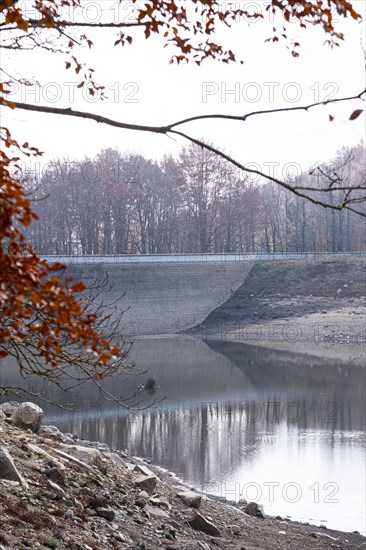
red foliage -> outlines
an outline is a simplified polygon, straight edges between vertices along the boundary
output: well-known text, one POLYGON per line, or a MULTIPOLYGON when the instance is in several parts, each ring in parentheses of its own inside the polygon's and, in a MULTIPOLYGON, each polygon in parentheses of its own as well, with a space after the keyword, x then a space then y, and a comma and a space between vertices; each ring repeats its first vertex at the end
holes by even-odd
MULTIPOLYGON (((83 303, 76 295, 84 289, 83 283, 77 283, 70 286, 71 279, 63 281, 55 275, 63 267, 59 264, 50 265, 40 259, 33 251, 31 245, 25 241, 21 228, 27 226, 36 218, 20 184, 11 175, 17 167, 18 158, 9 156, 1 150, 0 163, 1 186, 0 191, 0 275, 0 359, 8 354, 7 345, 12 342, 21 342, 35 333, 39 336, 36 341, 37 354, 54 367, 62 362, 62 342, 66 339, 86 348, 98 358, 97 364, 104 367, 116 355, 120 354, 120 349, 114 346, 95 330, 96 315, 84 313, 83 303)), ((28 143, 21 146, 13 139, 7 129, 2 127, 0 137, 6 148, 18 148, 25 154, 41 155, 39 151, 29 148, 28 143)))

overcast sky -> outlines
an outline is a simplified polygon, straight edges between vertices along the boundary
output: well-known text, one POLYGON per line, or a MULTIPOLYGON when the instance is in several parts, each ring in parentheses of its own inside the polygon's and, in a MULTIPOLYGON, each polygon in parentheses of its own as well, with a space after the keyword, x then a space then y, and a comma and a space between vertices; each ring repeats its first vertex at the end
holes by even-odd
MULTIPOLYGON (((239 115, 263 109, 304 105, 315 101, 356 94, 365 88, 365 60, 364 56, 365 36, 362 25, 352 21, 343 22, 341 27, 346 39, 339 48, 332 49, 324 44, 325 36, 318 27, 302 31, 294 24, 287 25, 292 37, 299 36, 301 44, 300 57, 294 58, 284 42, 278 44, 265 43, 273 25, 266 14, 264 22, 236 22, 230 31, 223 31, 216 35, 216 40, 228 45, 244 60, 244 64, 225 64, 209 61, 198 67, 193 64, 169 65, 170 51, 159 38, 144 39, 140 30, 134 36, 133 45, 122 48, 113 46, 115 35, 113 30, 88 32, 96 45, 90 52, 84 49, 77 54, 95 69, 97 80, 107 86, 108 101, 90 101, 74 86, 79 80, 73 72, 64 70, 65 55, 56 56, 46 52, 24 52, 2 57, 3 66, 9 63, 23 75, 34 77, 45 86, 41 91, 20 89, 13 97, 22 101, 76 109, 102 114, 119 121, 152 125, 162 125, 192 115, 218 113, 239 115)), ((210 140, 243 163, 255 163, 266 172, 272 163, 279 163, 275 170, 277 177, 286 172, 290 165, 298 165, 302 171, 317 162, 329 160, 340 147, 355 145, 365 138, 365 114, 352 123, 348 120, 352 110, 363 107, 360 101, 346 104, 322 106, 309 112, 285 113, 254 117, 246 122, 227 122, 209 121, 186 125, 185 130, 195 136, 210 140), (329 114, 336 118, 329 123, 329 114)), ((105 147, 116 147, 122 151, 133 150, 158 160, 164 153, 176 153, 185 142, 156 135, 116 129, 93 122, 59 116, 7 111, 3 113, 3 124, 11 126, 13 134, 46 152, 45 161, 58 156, 76 159, 92 157, 105 147)), ((103 7, 103 17, 114 16, 109 0, 89 3, 89 12, 82 15, 92 20, 99 16, 103 7)), ((121 8, 120 16, 133 19, 133 5, 126 1, 121 8)), ((364 2, 356 1, 356 9, 364 9, 364 2)))

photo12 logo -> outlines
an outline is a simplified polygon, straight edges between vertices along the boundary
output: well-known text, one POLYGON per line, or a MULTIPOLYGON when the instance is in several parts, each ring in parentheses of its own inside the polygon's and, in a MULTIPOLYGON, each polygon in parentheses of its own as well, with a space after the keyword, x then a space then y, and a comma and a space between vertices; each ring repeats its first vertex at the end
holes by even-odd
POLYGON ((314 504, 322 503, 327 504, 338 504, 339 500, 337 496, 340 490, 339 485, 334 482, 326 482, 321 484, 316 481, 310 485, 302 486, 297 482, 291 481, 285 483, 281 483, 277 481, 267 481, 260 483, 251 481, 244 484, 239 482, 231 483, 222 482, 218 484, 210 483, 205 486, 205 493, 212 494, 233 501, 238 502, 242 501, 247 502, 265 502, 269 504, 273 504, 279 500, 292 504, 298 503, 302 498, 311 499, 314 504))
POLYGON ((203 103, 207 103, 213 99, 222 103, 239 103, 243 102, 253 104, 263 101, 272 104, 278 101, 283 101, 287 103, 294 104, 304 100, 308 100, 316 103, 330 101, 339 91, 339 85, 334 82, 329 82, 322 84, 315 82, 311 85, 306 87, 297 82, 289 82, 285 83, 275 82, 263 82, 261 83, 253 81, 245 83, 241 82, 226 82, 204 81, 201 87, 201 98, 203 103))
POLYGON ((52 81, 44 83, 33 83, 29 86, 22 83, 14 82, 10 84, 10 92, 8 97, 9 101, 19 101, 23 103, 44 104, 55 104, 62 102, 68 105, 75 103, 76 99, 81 99, 86 102, 94 104, 101 100, 102 92, 106 94, 108 100, 114 103, 125 103, 132 104, 139 103, 139 99, 140 85, 135 81, 117 82, 110 85, 104 92, 100 89, 95 90, 89 86, 80 86, 80 82, 76 81, 59 82, 52 81))

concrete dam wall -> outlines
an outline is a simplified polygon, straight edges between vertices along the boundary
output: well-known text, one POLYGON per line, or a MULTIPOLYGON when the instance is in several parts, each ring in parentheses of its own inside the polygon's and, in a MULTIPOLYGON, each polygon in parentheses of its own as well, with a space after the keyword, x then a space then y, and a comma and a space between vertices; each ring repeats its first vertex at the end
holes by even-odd
POLYGON ((251 261, 203 262, 178 262, 144 264, 140 263, 122 263, 118 264, 75 262, 67 265, 66 276, 70 275, 76 280, 82 280, 87 286, 93 284, 96 280, 103 281, 108 275, 108 284, 101 297, 105 303, 117 302, 118 310, 124 311, 122 322, 122 334, 128 336, 170 334, 188 329, 202 322, 212 310, 222 304, 241 286, 255 262, 251 261))

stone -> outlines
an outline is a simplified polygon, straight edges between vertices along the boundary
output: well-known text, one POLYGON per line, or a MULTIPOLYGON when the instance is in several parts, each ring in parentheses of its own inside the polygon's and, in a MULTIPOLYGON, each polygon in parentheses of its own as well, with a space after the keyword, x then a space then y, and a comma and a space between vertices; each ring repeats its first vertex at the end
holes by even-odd
POLYGON ((185 491, 177 493, 177 496, 188 506, 192 508, 198 509, 201 503, 202 495, 200 495, 192 491, 185 491))
POLYGON ((109 521, 113 521, 115 517, 115 512, 112 510, 107 508, 101 507, 97 507, 96 510, 97 515, 109 521))
POLYGON ((127 543, 128 541, 128 540, 122 533, 118 531, 119 532, 113 533, 113 537, 118 541, 123 543, 127 543))
POLYGON ((252 516, 259 518, 265 518, 265 513, 264 515, 263 507, 254 502, 249 502, 246 506, 244 510, 245 513, 252 516))
POLYGON ((142 490, 146 491, 149 495, 153 494, 157 483, 157 479, 155 475, 147 476, 142 475, 144 476, 139 476, 134 482, 137 487, 141 490, 142 490))
POLYGON ((143 465, 138 464, 134 466, 133 470, 146 476, 153 476, 155 475, 150 469, 143 465))
POLYGON ((18 407, 12 415, 12 423, 16 426, 22 429, 30 429, 32 432, 37 433, 41 426, 42 420, 44 415, 44 411, 37 405, 31 402, 24 402, 18 406, 18 407))
POLYGON ((25 482, 23 478, 17 469, 12 458, 10 454, 5 447, 0 446, 0 478, 11 481, 15 481, 20 483, 25 484, 25 482))
POLYGON ((212 523, 197 511, 196 513, 188 522, 191 527, 196 530, 201 531, 209 535, 214 536, 221 536, 219 529, 212 523))
POLYGON ((141 508, 142 508, 146 505, 147 501, 146 499, 141 497, 140 495, 137 499, 136 497, 135 504, 141 508))
MULTIPOLYGON (((170 510, 171 508, 170 504, 169 504, 168 500, 163 497, 154 496, 149 499, 149 502, 155 506, 156 506, 170 510)), ((141 498, 141 493, 140 496, 141 498)))
POLYGON ((64 505, 68 507, 70 507, 74 506, 74 501, 72 499, 63 497, 61 499, 60 497, 60 502, 64 505))
POLYGON ((210 550, 210 547, 206 542, 202 541, 187 541, 182 548, 182 550, 210 550))
POLYGON ((176 529, 168 524, 165 524, 164 527, 164 534, 165 534, 167 538, 171 540, 176 538, 176 529))
POLYGON ((99 508, 107 508, 107 507, 109 503, 109 499, 106 497, 102 495, 98 496, 94 496, 89 499, 87 505, 90 508, 96 509, 99 508))
POLYGON ((149 513, 152 516, 162 518, 169 519, 169 514, 165 511, 158 507, 152 506, 148 504, 144 507, 144 511, 149 513))
POLYGON ((236 535, 239 535, 241 530, 240 531, 240 527, 238 525, 234 524, 229 527, 231 532, 236 535))
POLYGON ((53 438, 63 441, 64 437, 64 436, 61 432, 56 426, 51 425, 41 426, 39 433, 42 435, 46 435, 53 438))
POLYGON ((74 517, 74 513, 72 509, 68 509, 65 513, 64 515, 65 519, 73 519, 74 517))
MULTIPOLYGON (((226 548, 226 545, 223 545, 223 542, 218 538, 211 538, 211 543, 220 548, 226 548)), ((245 547, 242 547, 242 550, 245 550, 245 547)))
POLYGON ((81 461, 89 466, 96 466, 101 470, 105 467, 105 463, 102 458, 101 454, 99 450, 87 447, 76 445, 66 445, 64 444, 59 447, 62 449, 68 454, 81 461))
MULTIPOLYGON (((176 545, 174 543, 172 544, 170 540, 163 538, 162 540, 161 538, 160 544, 163 546, 164 550, 178 550, 176 545)), ((181 550, 181 549, 182 548, 178 549, 181 550)))
MULTIPOLYGON (((65 477, 63 471, 56 467, 52 467, 47 470, 46 471, 46 477, 48 478, 59 485, 65 486, 66 482, 65 477)), ((64 469, 65 469, 63 465, 62 465, 64 469)))
POLYGON ((85 509, 84 508, 83 504, 78 500, 79 499, 73 498, 75 507, 81 510, 85 509))
POLYGON ((338 538, 332 536, 325 533, 317 532, 313 533, 318 537, 322 537, 328 539, 329 539, 335 542, 339 540, 338 538))
POLYGON ((64 490, 56 483, 49 479, 47 481, 47 486, 56 494, 56 498, 61 498, 66 497, 66 494, 64 490))
POLYGON ((169 530, 171 527, 175 530, 181 531, 182 529, 182 525, 179 523, 173 520, 169 520, 166 525, 166 526, 169 530))
MULTIPOLYGON (((2 488, 6 486, 12 489, 18 489, 20 485, 20 482, 18 481, 14 481, 0 478, 2 488)), ((17 493, 19 494, 18 490, 17 493)))
POLYGON ((6 402, 0 405, 0 409, 6 416, 7 417, 11 417, 18 408, 20 405, 21 404, 15 401, 8 401, 10 402, 6 402))

